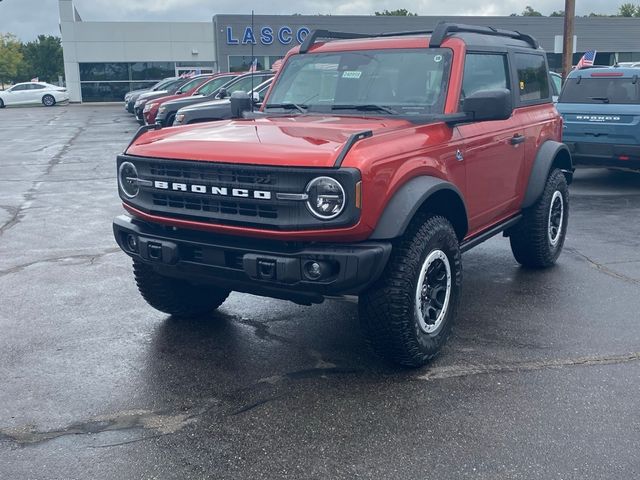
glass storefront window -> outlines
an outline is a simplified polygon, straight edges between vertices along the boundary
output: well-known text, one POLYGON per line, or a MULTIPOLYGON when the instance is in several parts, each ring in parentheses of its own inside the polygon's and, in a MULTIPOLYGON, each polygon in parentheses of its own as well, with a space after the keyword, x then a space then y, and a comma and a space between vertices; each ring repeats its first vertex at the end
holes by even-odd
POLYGON ((126 93, 134 89, 150 87, 155 83, 153 82, 147 82, 143 83, 139 82, 132 83, 128 82, 83 82, 81 85, 82 100, 85 102, 101 102, 122 101, 126 93))
MULTIPOLYGON (((229 71, 234 72, 244 72, 249 70, 252 60, 252 56, 237 56, 231 55, 228 57, 229 61, 229 71)), ((275 61, 284 58, 283 56, 256 56, 258 63, 257 70, 266 70, 270 69, 275 61)))
POLYGON ((158 80, 167 77, 175 76, 175 62, 139 62, 131 64, 131 80, 158 80))
POLYGON ((123 81, 130 80, 128 63, 79 63, 80 81, 123 81))
MULTIPOLYGON (((248 71, 251 66, 252 60, 253 60, 251 56, 240 56, 231 55, 229 58, 229 71, 234 72, 244 72, 248 71)), ((257 70, 262 70, 264 67, 264 57, 257 56, 257 70)))

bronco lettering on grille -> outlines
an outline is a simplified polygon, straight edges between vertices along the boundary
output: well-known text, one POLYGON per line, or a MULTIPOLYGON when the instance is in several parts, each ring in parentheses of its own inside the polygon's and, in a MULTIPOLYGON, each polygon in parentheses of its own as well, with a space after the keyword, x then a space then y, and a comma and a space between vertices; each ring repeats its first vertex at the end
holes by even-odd
POLYGON ((158 189, 196 193, 203 194, 209 194, 219 196, 228 196, 246 198, 251 198, 265 200, 270 200, 273 194, 269 191, 252 190, 240 188, 234 188, 230 189, 226 187, 222 187, 191 184, 173 182, 159 181, 154 181, 154 187, 158 189))

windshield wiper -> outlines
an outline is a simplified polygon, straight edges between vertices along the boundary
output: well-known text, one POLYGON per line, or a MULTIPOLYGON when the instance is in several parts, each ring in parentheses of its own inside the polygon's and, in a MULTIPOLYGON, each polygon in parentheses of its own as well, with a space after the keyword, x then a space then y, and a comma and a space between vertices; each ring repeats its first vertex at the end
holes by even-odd
POLYGON ((399 114, 399 112, 386 106, 374 104, 365 104, 363 105, 333 105, 331 110, 345 110, 368 111, 378 111, 383 112, 389 114, 395 115, 399 114))
POLYGON ((294 109, 299 111, 301 113, 306 113, 308 107, 305 105, 300 105, 295 103, 289 102, 290 103, 270 104, 266 105, 265 109, 276 108, 281 108, 285 109, 292 110, 294 109))
POLYGON ((610 103, 610 101, 608 97, 590 97, 590 99, 595 100, 601 101, 606 104, 610 103))

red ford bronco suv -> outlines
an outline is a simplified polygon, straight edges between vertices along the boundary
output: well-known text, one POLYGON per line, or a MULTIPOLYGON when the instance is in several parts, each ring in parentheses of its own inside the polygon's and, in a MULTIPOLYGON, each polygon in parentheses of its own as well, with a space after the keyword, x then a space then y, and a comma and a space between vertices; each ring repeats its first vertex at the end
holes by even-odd
POLYGON ((119 192, 128 215, 116 217, 113 227, 118 245, 133 258, 134 275, 142 296, 156 309, 177 316, 206 315, 221 305, 232 290, 283 299, 305 304, 320 303, 327 296, 358 295, 361 322, 370 346, 384 357, 407 366, 422 366, 436 355, 451 332, 460 299, 462 275, 461 253, 501 232, 509 238, 516 261, 527 267, 551 267, 562 250, 568 223, 568 186, 574 174, 569 150, 561 143, 562 121, 552 103, 546 56, 534 38, 517 32, 441 22, 434 31, 368 35, 314 30, 301 46, 289 52, 259 112, 250 112, 252 99, 242 92, 231 98, 235 119, 175 128, 143 127, 117 161, 119 192))

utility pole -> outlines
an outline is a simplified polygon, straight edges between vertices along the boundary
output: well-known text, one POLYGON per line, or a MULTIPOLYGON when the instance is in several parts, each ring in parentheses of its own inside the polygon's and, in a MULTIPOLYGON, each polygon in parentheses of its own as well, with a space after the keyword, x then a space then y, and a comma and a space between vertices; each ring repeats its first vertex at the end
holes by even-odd
POLYGON ((566 79, 572 68, 574 28, 575 12, 575 0, 565 0, 564 23, 563 59, 562 63, 563 67, 563 79, 566 79))

